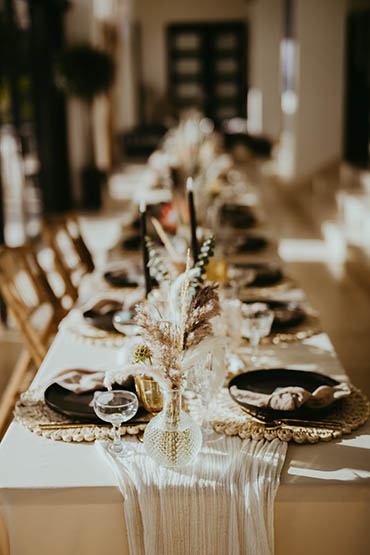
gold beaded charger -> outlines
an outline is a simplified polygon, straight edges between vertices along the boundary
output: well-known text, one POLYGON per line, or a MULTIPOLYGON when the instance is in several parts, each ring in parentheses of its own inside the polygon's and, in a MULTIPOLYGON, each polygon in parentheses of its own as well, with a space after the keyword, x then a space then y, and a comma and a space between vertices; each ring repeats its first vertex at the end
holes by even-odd
POLYGON ((77 341, 90 344, 98 344, 99 346, 112 347, 122 347, 126 341, 126 337, 123 333, 102 330, 91 325, 86 322, 83 317, 80 310, 74 308, 61 323, 58 328, 68 333, 77 341))
MULTIPOLYGON (((96 440, 109 439, 113 439, 113 429, 109 423, 100 425, 83 423, 69 418, 55 411, 46 405, 44 398, 44 389, 31 389, 22 394, 16 405, 14 412, 15 420, 32 432, 38 435, 51 440, 69 442, 91 442, 96 440)), ((141 434, 145 429, 147 423, 131 424, 121 425, 121 435, 135 436, 141 434)))
POLYGON ((269 336, 261 338, 261 344, 277 344, 286 342, 301 341, 323 332, 318 316, 306 312, 305 318, 303 322, 289 329, 282 331, 273 332, 269 336))
MULTIPOLYGON (((367 421, 370 415, 370 404, 367 398, 358 388, 351 386, 352 392, 350 396, 342 400, 332 409, 328 415, 320 416, 320 422, 327 422, 327 427, 283 424, 275 426, 271 426, 257 421, 251 416, 242 410, 240 406, 232 400, 226 386, 221 390, 214 404, 215 408, 210 423, 216 432, 229 436, 238 436, 242 439, 266 440, 271 441, 276 438, 285 442, 292 441, 299 444, 313 444, 322 441, 326 442, 349 434, 357 429, 367 421), (330 426, 331 420, 341 424, 341 429, 336 429, 330 426)), ((44 401, 44 392, 40 389, 32 389, 22 394, 15 407, 15 420, 32 432, 42 437, 56 441, 75 442, 91 442, 97 439, 113 439, 112 427, 108 424, 102 425, 79 423, 49 408, 44 401)), ((192 395, 185 395, 185 408, 195 420, 202 421, 202 410, 198 399, 192 395)), ((135 436, 142 434, 146 427, 147 423, 121 425, 121 435, 135 436)))
MULTIPOLYGON (((299 444, 307 443, 312 444, 322 441, 328 441, 341 438, 357 429, 367 421, 370 415, 370 405, 368 399, 358 388, 351 386, 351 395, 337 403, 328 414, 320 417, 320 422, 327 423, 327 427, 316 427, 312 425, 293 425, 282 423, 276 426, 271 426, 257 421, 251 416, 242 410, 240 406, 232 400, 227 388, 223 388, 219 394, 215 403, 215 411, 211 420, 211 424, 215 431, 230 436, 238 436, 242 439, 253 439, 257 440, 264 439, 271 441, 276 438, 285 442, 293 441, 299 444), (341 429, 336 429, 330 425, 331 420, 341 424, 341 429)), ((189 399, 190 413, 196 412, 196 408, 191 409, 191 404, 195 407, 196 403, 189 399)))

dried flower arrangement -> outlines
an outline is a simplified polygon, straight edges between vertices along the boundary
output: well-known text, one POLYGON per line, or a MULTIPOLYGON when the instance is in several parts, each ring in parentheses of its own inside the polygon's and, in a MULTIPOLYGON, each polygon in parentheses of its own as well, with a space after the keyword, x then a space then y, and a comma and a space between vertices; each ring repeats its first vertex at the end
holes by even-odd
MULTIPOLYGON (((161 302, 161 309, 154 303, 150 303, 139 305, 136 310, 136 319, 142 330, 142 337, 144 345, 150 350, 152 367, 155 371, 164 374, 158 379, 161 383, 165 382, 173 387, 180 387, 184 378, 184 360, 187 351, 197 346, 207 338, 212 337, 212 326, 210 320, 219 314, 220 308, 217 290, 217 285, 205 285, 192 294, 189 258, 189 254, 185 273, 179 276, 169 288, 167 300, 161 302)), ((154 379, 159 377, 153 375, 154 379)))
MULTIPOLYGON (((161 288, 159 295, 150 295, 147 301, 136 306, 136 320, 142 330, 141 336, 135 338, 128 343, 124 368, 126 374, 145 374, 150 375, 164 388, 178 388, 183 385, 186 377, 187 370, 200 360, 205 360, 208 352, 220 347, 220 338, 213 337, 213 330, 211 320, 220 314, 220 307, 217 288, 218 284, 200 285, 196 291, 193 286, 195 269, 190 270, 190 257, 188 253, 186 270, 171 283, 166 282, 165 286, 161 288)), ((122 378, 122 373, 112 372, 106 378, 106 386, 117 380, 117 373, 120 382, 122 378)))

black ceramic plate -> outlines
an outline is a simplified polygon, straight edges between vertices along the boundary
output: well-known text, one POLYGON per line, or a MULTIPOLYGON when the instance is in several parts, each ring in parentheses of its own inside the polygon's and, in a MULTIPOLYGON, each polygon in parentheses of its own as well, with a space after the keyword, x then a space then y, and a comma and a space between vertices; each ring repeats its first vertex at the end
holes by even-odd
POLYGON ((117 311, 122 309, 122 303, 115 301, 109 300, 107 299, 105 306, 101 300, 96 306, 91 309, 84 312, 83 316, 87 323, 99 329, 106 331, 116 331, 113 325, 113 316, 117 311))
MULTIPOLYGON (((50 408, 63 415, 83 421, 88 421, 94 423, 98 423, 102 422, 96 415, 93 407, 89 405, 92 400, 94 395, 94 391, 77 394, 70 391, 64 388, 57 383, 53 383, 46 389, 44 394, 45 402, 50 408)), ((119 386, 113 385, 113 389, 122 389, 131 391, 136 393, 133 378, 128 378, 125 383, 119 386)), ((144 409, 139 409, 140 413, 138 412, 133 418, 137 419, 140 415, 145 413, 144 409)), ((95 391, 105 390, 105 387, 95 391)))
POLYGON ((290 301, 281 301, 261 299, 257 299, 249 301, 242 301, 246 304, 252 304, 256 302, 267 304, 274 312, 274 320, 272 326, 272 332, 276 332, 285 329, 298 325, 305 319, 305 312, 297 303, 290 301))
POLYGON ((279 282, 282 278, 282 273, 280 269, 275 265, 267 263, 246 263, 244 264, 236 264, 237 268, 253 269, 256 273, 256 278, 247 286, 268 286, 273 285, 279 282))
POLYGON ((111 270, 104 273, 104 279, 111 285, 115 287, 131 287, 129 288, 137 287, 138 283, 129 279, 127 273, 124 269, 114 269, 116 270, 111 270))
POLYGON ((141 237, 139 233, 138 235, 134 235, 128 238, 122 242, 122 245, 125 250, 139 250, 141 246, 141 237))
POLYGON ((255 235, 247 235, 237 244, 236 249, 237 252, 255 252, 261 250, 266 247, 267 241, 264 237, 255 235))
POLYGON ((246 228, 251 227, 256 224, 256 218, 253 212, 252 208, 242 205, 232 204, 228 204, 223 206, 221 213, 222 222, 231 225, 236 228, 246 228))
POLYGON ((131 226, 133 229, 138 230, 140 229, 140 217, 138 217, 132 222, 131 226))
POLYGON ((228 385, 230 394, 234 401, 243 407, 259 414, 276 418, 283 417, 300 417, 305 418, 314 417, 319 412, 327 412, 332 405, 323 409, 310 409, 302 407, 292 411, 280 411, 264 407, 258 407, 249 403, 237 400, 232 394, 230 390, 231 386, 237 386, 238 389, 251 391, 258 393, 270 394, 277 388, 282 388, 292 386, 298 386, 312 392, 320 386, 325 385, 333 386, 338 384, 337 381, 325 375, 313 372, 277 368, 279 369, 266 369, 247 372, 239 375, 232 379, 228 385))

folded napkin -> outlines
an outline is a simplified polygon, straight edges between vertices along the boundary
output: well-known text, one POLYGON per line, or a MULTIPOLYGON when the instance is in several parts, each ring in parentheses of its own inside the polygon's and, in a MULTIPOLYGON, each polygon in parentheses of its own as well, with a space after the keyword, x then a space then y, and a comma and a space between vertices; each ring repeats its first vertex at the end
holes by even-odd
POLYGON ((122 309, 123 303, 115 299, 107 298, 102 298, 90 307, 86 307, 85 313, 88 312, 98 315, 103 315, 108 314, 112 312, 117 311, 122 309))
POLYGON ((74 369, 67 369, 59 373, 54 379, 55 382, 62 387, 74 393, 78 394, 104 387, 104 380, 106 372, 102 370, 74 369))
POLYGON ((270 394, 257 393, 247 390, 238 389, 236 385, 230 388, 231 395, 238 401, 251 404, 257 407, 267 407, 276 410, 280 410, 287 411, 299 408, 303 405, 309 408, 323 408, 331 404, 334 401, 349 396, 352 391, 347 383, 342 383, 335 386, 320 386, 312 393, 301 387, 293 386, 278 388, 270 394))

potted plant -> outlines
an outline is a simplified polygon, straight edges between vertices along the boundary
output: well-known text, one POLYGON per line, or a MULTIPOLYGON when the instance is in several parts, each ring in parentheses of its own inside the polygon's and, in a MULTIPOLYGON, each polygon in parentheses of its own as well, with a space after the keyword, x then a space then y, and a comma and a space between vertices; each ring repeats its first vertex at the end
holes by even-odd
POLYGON ((106 93, 112 84, 114 76, 114 64, 110 55, 88 44, 77 44, 63 49, 56 58, 55 65, 56 83, 65 93, 76 96, 86 103, 88 114, 88 126, 87 141, 89 158, 86 165, 81 170, 82 198, 83 208, 98 209, 101 205, 101 188, 106 177, 105 173, 96 166, 94 153, 92 113, 93 100, 98 94, 106 93))

